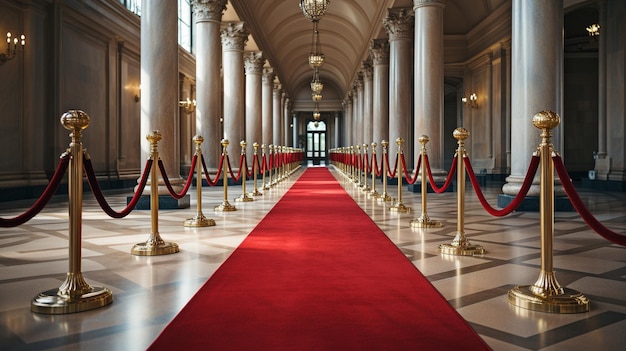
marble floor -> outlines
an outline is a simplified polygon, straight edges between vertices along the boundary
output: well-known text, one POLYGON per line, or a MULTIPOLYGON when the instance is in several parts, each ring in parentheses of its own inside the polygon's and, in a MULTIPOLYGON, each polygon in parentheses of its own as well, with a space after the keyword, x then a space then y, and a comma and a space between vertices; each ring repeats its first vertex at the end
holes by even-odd
MULTIPOLYGON (((0 228, 0 350, 144 350, 298 178, 302 168, 251 202, 243 203, 231 201, 241 194, 241 187, 229 187, 230 202, 238 211, 221 213, 212 211, 223 200, 223 187, 203 188, 202 197, 203 213, 216 221, 216 226, 201 228, 183 227, 184 220, 195 215, 196 203, 195 188, 191 192, 191 208, 158 211, 158 232, 165 241, 178 243, 180 253, 158 256, 136 256, 129 254, 133 245, 145 241, 152 231, 150 211, 134 211, 125 219, 112 219, 103 212, 89 193, 84 198, 82 229, 82 272, 89 285, 106 287, 113 292, 113 303, 103 308, 73 314, 51 315, 30 312, 31 299, 41 292, 59 287, 68 271, 68 205, 65 196, 58 197, 37 216, 25 224, 14 228, 0 228)), ((368 198, 335 169, 331 170, 350 195, 494 350, 619 350, 626 344, 626 248, 612 244, 593 232, 576 212, 557 212, 555 216, 554 261, 556 276, 561 285, 584 293, 591 301, 590 312, 573 314, 553 314, 520 309, 508 304, 507 293, 513 286, 533 284, 539 275, 541 258, 540 223, 538 212, 515 212, 505 217, 492 217, 481 206, 468 184, 465 203, 464 232, 472 244, 482 245, 487 252, 480 256, 452 256, 438 254, 438 245, 451 242, 457 231, 456 193, 428 194, 427 213, 431 219, 441 221, 444 226, 434 229, 412 229, 408 223, 421 214, 421 194, 404 191, 401 199, 413 212, 399 214, 389 211, 390 204, 379 204, 368 198)), ((620 233, 626 233, 626 193, 594 193, 581 190, 580 194, 590 209, 606 226, 620 233)), ((33 201, 0 202, 0 218, 10 218, 22 213, 33 201)), ((132 190, 107 192, 107 198, 114 208, 121 209, 132 190)), ((500 186, 489 182, 485 188, 487 197, 494 205, 500 186)), ((397 193, 397 186, 390 186, 388 192, 394 197, 397 193)), ((252 191, 253 184, 249 180, 247 187, 252 191)))

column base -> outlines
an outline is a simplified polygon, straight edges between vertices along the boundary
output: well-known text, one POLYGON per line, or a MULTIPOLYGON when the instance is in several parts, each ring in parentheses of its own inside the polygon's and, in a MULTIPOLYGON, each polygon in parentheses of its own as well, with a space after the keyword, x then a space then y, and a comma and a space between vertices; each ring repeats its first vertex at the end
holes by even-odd
MULTIPOLYGON (((522 211, 535 212, 540 210, 539 196, 528 196, 524 198, 524 199, 516 210, 517 211, 522 211)), ((574 210, 572 205, 568 197, 564 196, 559 196, 554 198, 554 207, 555 211, 564 212, 570 212, 574 210)), ((503 208, 509 205, 515 198, 515 196, 506 194, 499 194, 497 204, 498 207, 503 208)))
POLYGON ((542 312, 557 313, 581 313, 589 311, 589 301, 587 297, 580 292, 567 288, 563 288, 563 294, 547 296, 542 296, 534 294, 531 290, 531 285, 526 286, 517 286, 509 291, 508 296, 508 300, 512 305, 526 309, 542 312))
POLYGON ((102 287, 92 287, 90 292, 75 297, 58 295, 58 289, 47 290, 37 295, 31 302, 31 311, 36 313, 47 314, 65 314, 81 312, 90 310, 100 308, 112 303, 112 293, 109 289, 102 287))
MULTIPOLYGON (((168 195, 159 195, 159 209, 182 209, 190 207, 190 195, 188 194, 182 198, 177 200, 168 195)), ((142 195, 136 205, 134 210, 151 210, 151 195, 142 195)), ((127 196, 127 204, 132 200, 132 196, 127 196)))

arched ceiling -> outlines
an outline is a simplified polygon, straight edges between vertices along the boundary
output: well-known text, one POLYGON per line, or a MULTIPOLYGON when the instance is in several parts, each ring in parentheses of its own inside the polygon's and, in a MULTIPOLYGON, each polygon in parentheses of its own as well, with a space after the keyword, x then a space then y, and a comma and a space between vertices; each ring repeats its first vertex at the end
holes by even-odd
MULTIPOLYGON (((252 33, 245 50, 262 50, 269 65, 273 67, 285 91, 292 101, 311 104, 310 82, 314 71, 308 66, 308 56, 311 50, 313 30, 313 25, 302 13, 299 7, 299 0, 230 0, 222 21, 240 20, 245 22, 252 33)), ((387 9, 393 7, 413 7, 413 0, 330 0, 328 12, 319 22, 321 49, 327 58, 320 70, 320 78, 324 85, 322 108, 325 102, 334 105, 340 104, 342 100, 350 89, 363 60, 368 57, 371 39, 387 37, 383 25, 383 19, 387 14, 387 9)), ((499 7, 512 0, 445 0, 444 17, 444 34, 462 35, 467 33, 499 7)))

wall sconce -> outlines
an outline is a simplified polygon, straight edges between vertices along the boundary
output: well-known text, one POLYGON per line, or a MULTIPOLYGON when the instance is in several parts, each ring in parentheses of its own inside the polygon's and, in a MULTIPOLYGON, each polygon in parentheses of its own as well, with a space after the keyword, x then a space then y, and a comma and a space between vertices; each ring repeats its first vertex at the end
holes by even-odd
POLYGON ((600 25, 595 23, 586 28, 586 30, 587 30, 590 37, 595 37, 599 35, 600 33, 600 25))
POLYGON ((189 114, 195 111, 196 104, 196 100, 190 100, 189 98, 185 99, 187 100, 179 101, 179 106, 183 108, 186 113, 189 114))
POLYGON ((462 101, 466 106, 469 104, 469 107, 474 108, 478 108, 477 101, 477 95, 474 93, 472 93, 469 97, 469 99, 464 97, 463 96, 462 101))
POLYGON ((18 52, 17 52, 18 41, 21 45, 21 49, 19 52, 22 53, 24 52, 25 40, 25 35, 22 34, 19 39, 16 37, 12 39, 12 34, 9 32, 7 32, 7 48, 6 53, 0 53, 0 65, 4 64, 9 61, 15 58, 18 52), (11 42, 13 42, 13 50, 11 50, 11 42))
POLYGON ((134 100, 136 103, 140 101, 141 93, 141 86, 140 84, 137 88, 134 98, 134 100))

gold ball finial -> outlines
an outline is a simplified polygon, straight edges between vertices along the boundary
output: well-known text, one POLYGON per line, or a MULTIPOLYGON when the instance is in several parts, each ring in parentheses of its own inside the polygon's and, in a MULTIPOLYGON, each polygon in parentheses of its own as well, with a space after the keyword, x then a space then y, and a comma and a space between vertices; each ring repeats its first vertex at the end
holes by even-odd
POLYGON ((418 141, 422 144, 424 145, 429 142, 429 137, 427 135, 423 135, 419 137, 418 141))
POLYGON ((259 143, 258 142, 254 142, 253 145, 253 147, 258 148, 259 147, 259 143))
POLYGON ((405 142, 404 138, 400 137, 399 136, 396 140, 396 144, 401 145, 405 142))
POLYGON ((154 130, 147 135, 146 134, 146 139, 152 144, 157 143, 162 139, 162 135, 161 134, 158 130, 154 130))
POLYGON ((242 140, 241 142, 240 140, 240 146, 243 148, 247 146, 247 143, 246 142, 242 140))
POLYGON ((459 141, 467 139, 469 135, 469 131, 466 129, 462 127, 458 127, 460 128, 456 128, 453 132, 453 137, 459 141))
POLYGON ((382 140, 381 143, 382 146, 385 147, 388 145, 388 141, 384 140, 382 140))
POLYGON ((372 142, 371 144, 372 148, 376 148, 377 144, 376 142, 372 142))
POLYGON ((88 127, 90 123, 90 117, 86 113, 81 110, 69 110, 60 117, 60 122, 66 129, 74 131, 79 131, 84 129, 88 127))
POLYGON ((203 143, 204 139, 202 136, 198 135, 197 135, 195 136, 194 136, 193 140, 197 145, 198 143, 198 145, 203 143))
POLYGON ((221 144, 223 147, 227 147, 229 144, 229 140, 227 139, 222 139, 221 144))
POLYGON ((532 121, 534 126, 539 129, 546 129, 550 130, 556 128, 560 123, 560 117, 557 113, 552 111, 544 110, 534 115, 532 121))

